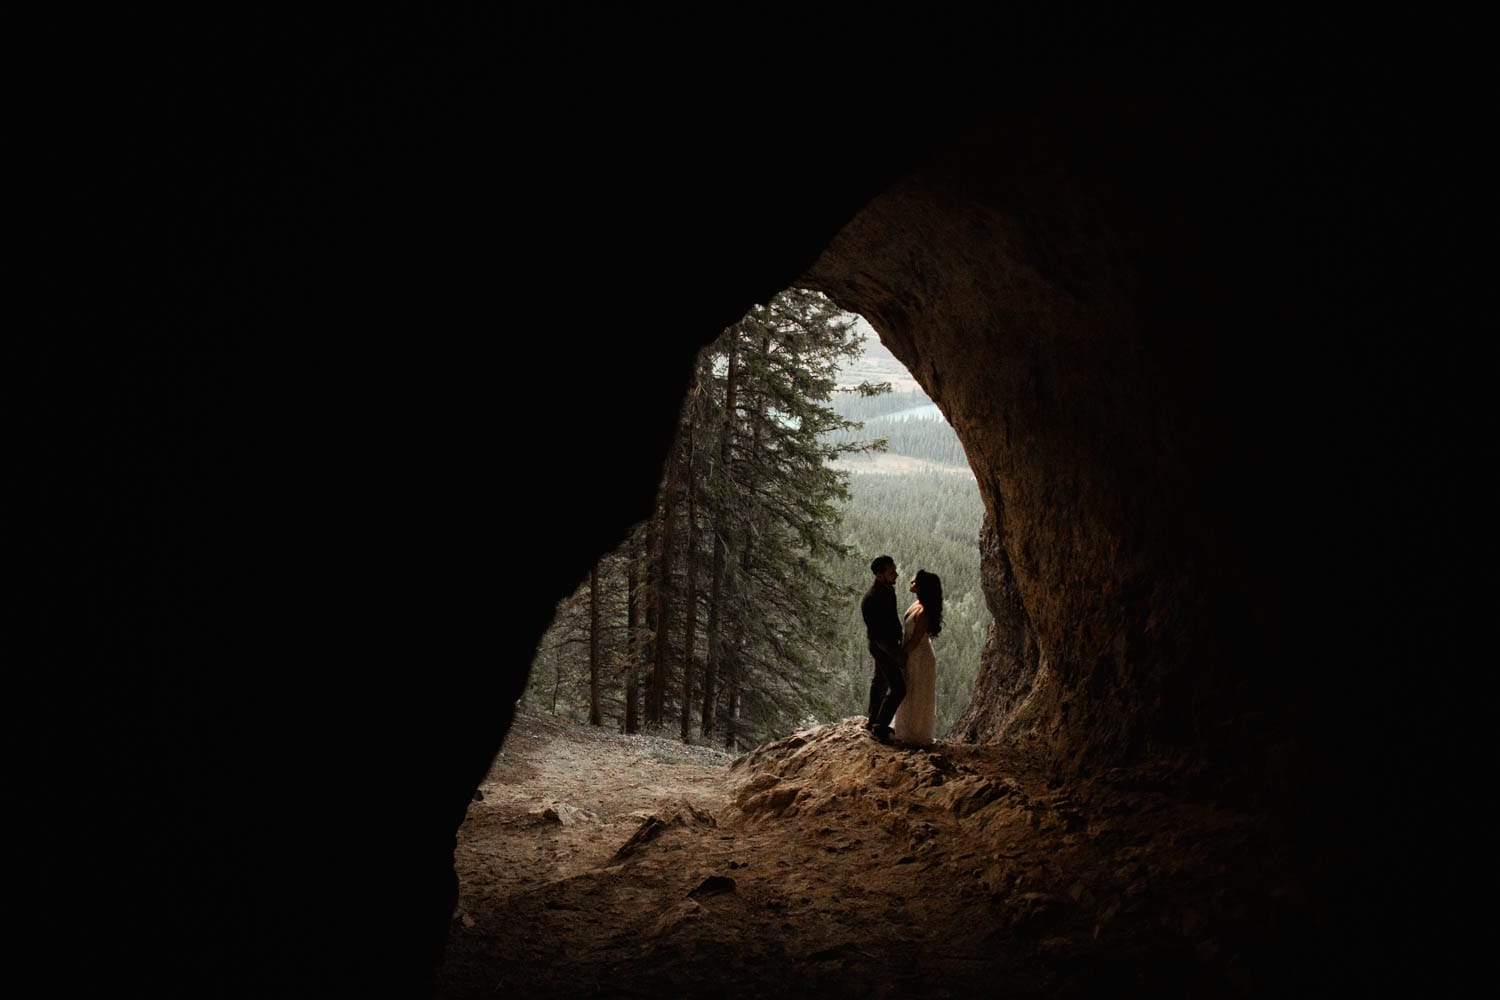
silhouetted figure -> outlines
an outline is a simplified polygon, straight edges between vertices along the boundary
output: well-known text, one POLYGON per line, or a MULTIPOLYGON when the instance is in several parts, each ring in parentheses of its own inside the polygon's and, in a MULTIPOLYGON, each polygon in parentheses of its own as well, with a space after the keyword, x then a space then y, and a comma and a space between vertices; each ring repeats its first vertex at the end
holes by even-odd
POLYGON ((892 733, 891 722, 906 692, 906 683, 904 675, 903 624, 897 611, 894 587, 898 574, 895 562, 889 555, 880 555, 870 563, 875 580, 862 599, 861 609, 867 631, 868 648, 874 660, 875 669, 871 687, 867 727, 875 737, 883 742, 890 740, 892 733))
POLYGON ((941 632, 943 602, 941 581, 937 574, 919 568, 908 589, 918 598, 907 611, 904 620, 905 679, 907 684, 907 692, 892 720, 895 741, 905 744, 926 745, 933 743, 935 726, 935 680, 936 658, 930 639, 941 632))

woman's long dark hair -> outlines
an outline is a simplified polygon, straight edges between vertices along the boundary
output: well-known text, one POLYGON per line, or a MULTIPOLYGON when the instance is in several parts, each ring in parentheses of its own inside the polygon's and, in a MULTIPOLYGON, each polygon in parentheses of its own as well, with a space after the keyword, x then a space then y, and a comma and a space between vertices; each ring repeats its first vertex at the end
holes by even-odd
POLYGON ((917 598, 923 606, 927 621, 928 634, 933 637, 939 635, 942 626, 943 608, 943 597, 941 581, 936 574, 920 569, 916 572, 915 581, 917 598))

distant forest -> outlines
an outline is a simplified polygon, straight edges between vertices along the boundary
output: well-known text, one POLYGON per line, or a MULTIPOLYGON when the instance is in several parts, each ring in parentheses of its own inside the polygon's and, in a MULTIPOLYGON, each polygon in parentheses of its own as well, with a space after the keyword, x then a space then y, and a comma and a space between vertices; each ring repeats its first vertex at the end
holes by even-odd
MULTIPOLYGON (((835 399, 831 405, 841 417, 865 424, 861 428, 841 431, 828 435, 828 440, 838 443, 884 438, 887 453, 911 457, 945 465, 967 467, 967 459, 957 436, 929 398, 921 392, 904 392, 865 397, 850 393, 835 399)), ((873 457, 868 453, 850 457, 849 462, 856 463, 873 457)))
POLYGON ((945 594, 943 632, 937 639, 937 733, 945 733, 968 703, 991 618, 979 589, 978 535, 984 507, 956 434, 924 394, 835 390, 837 369, 858 358, 858 341, 820 296, 790 294, 741 322, 703 356, 695 399, 684 410, 684 434, 663 485, 657 517, 637 529, 626 544, 603 559, 573 597, 563 602, 534 660, 525 703, 596 724, 746 748, 804 726, 866 713, 872 667, 857 603, 870 582, 869 559, 888 552, 899 565, 898 605, 903 611, 913 599, 905 588, 918 568, 940 574, 945 594), (731 480, 755 461, 791 461, 791 443, 719 467, 722 428, 770 411, 763 401, 779 393, 781 417, 732 431, 736 448, 762 447, 796 427, 817 432, 799 445, 794 477, 777 486, 781 473, 767 464, 756 475, 754 492, 783 498, 761 510, 731 480), (795 521, 785 507, 800 489, 826 496, 795 521), (899 475, 877 460, 879 452, 931 464, 899 475), (764 527, 744 535, 739 526, 770 516, 764 527), (820 450, 824 473, 801 464, 820 450), (784 365, 784 355, 807 367, 804 374, 784 365), (767 549, 773 535, 785 549, 767 549), (722 598, 711 584, 722 576, 722 598))

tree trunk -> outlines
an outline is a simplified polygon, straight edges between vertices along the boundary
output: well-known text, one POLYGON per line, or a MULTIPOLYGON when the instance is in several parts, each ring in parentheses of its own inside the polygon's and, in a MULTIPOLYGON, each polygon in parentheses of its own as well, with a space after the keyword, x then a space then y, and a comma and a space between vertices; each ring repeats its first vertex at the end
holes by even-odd
POLYGON ((602 726, 599 683, 600 663, 599 573, 597 562, 590 570, 590 643, 589 678, 590 703, 589 724, 595 726, 602 726))
POLYGON ((687 514, 686 539, 687 578, 686 582, 684 655, 682 669, 681 713, 681 738, 684 743, 689 742, 692 711, 697 599, 697 521, 696 500, 697 488, 695 470, 695 427, 696 413, 687 424, 687 453, 686 470, 687 514))
POLYGON ((736 399, 738 331, 736 326, 731 332, 726 370, 726 394, 725 417, 720 444, 719 490, 714 500, 716 508, 713 512, 714 549, 706 639, 707 653, 704 675, 700 733, 705 737, 714 732, 716 711, 716 676, 723 645, 720 634, 727 555, 724 539, 727 528, 724 506, 728 483, 728 473, 732 457, 732 444, 736 399))
POLYGON ((710 587, 710 600, 705 638, 707 646, 703 683, 703 695, 700 722, 700 733, 705 737, 714 732, 716 709, 716 676, 722 655, 722 641, 720 635, 720 618, 723 599, 723 581, 726 564, 726 553, 722 534, 723 526, 719 523, 715 528, 714 548, 710 587))
POLYGON ((648 694, 648 723, 659 726, 664 720, 665 694, 670 666, 669 644, 673 606, 672 597, 673 578, 672 574, 675 543, 675 500, 680 472, 675 454, 668 462, 667 478, 663 488, 663 501, 659 534, 661 546, 658 573, 657 600, 657 627, 655 635, 655 647, 648 694))
MULTIPOLYGON (((743 683, 740 647, 743 640, 739 638, 735 643, 735 654, 727 660, 726 748, 737 751, 740 740, 740 721, 743 697, 743 683)), ((762 425, 767 416, 764 392, 755 397, 753 405, 754 417, 752 424, 749 454, 752 462, 760 460, 762 425)), ((741 543, 740 562, 744 579, 752 568, 754 543, 747 524, 741 543)), ((763 335, 761 342, 761 357, 768 355, 770 348, 770 335, 763 335)))
POLYGON ((725 725, 725 747, 732 751, 737 750, 739 741, 739 723, 741 704, 741 692, 738 649, 726 659, 726 695, 727 699, 725 725))
POLYGON ((625 693, 625 733, 636 733, 640 727, 637 705, 638 698, 637 681, 639 662, 637 633, 640 592, 635 546, 633 541, 627 555, 627 671, 625 693))

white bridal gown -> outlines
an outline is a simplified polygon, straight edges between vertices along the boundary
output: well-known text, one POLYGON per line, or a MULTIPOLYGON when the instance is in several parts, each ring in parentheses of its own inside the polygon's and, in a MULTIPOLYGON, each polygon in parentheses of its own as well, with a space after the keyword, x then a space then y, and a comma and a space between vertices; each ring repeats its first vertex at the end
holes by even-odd
MULTIPOLYGON (((893 719, 894 739, 902 743, 925 745, 933 742, 935 723, 935 655, 930 638, 925 636, 909 653, 906 668, 907 693, 901 702, 893 719)), ((904 641, 909 640, 912 633, 915 604, 906 613, 904 620, 904 641)))

